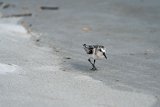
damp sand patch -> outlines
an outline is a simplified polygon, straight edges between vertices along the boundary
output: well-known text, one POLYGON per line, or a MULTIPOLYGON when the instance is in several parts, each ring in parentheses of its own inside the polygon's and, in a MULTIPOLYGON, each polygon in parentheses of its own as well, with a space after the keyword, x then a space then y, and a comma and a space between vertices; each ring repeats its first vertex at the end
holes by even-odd
POLYGON ((20 68, 18 65, 10 64, 6 64, 0 63, 0 74, 5 74, 17 72, 20 68))

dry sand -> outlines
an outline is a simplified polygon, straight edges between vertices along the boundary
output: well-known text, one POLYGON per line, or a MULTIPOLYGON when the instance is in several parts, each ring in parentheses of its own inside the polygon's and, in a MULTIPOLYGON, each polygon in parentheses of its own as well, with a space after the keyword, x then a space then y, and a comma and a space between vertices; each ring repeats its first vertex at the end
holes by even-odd
POLYGON ((5 9, 1 9, 1 15, 15 14, 16 13, 32 12, 33 16, 24 18, 1 18, 0 23, 0 89, 0 106, 3 107, 45 107, 99 107, 159 107, 160 89, 159 67, 160 61, 159 52, 160 44, 159 30, 160 32, 159 11, 159 1, 153 0, 152 2, 148 0, 144 1, 119 0, 111 1, 113 0, 104 1, 88 0, 76 1, 72 0, 64 1, 30 1, 16 0, 17 2, 10 0, 4 1, 13 5, 5 9), (99 69, 96 73, 89 70, 90 66, 82 48, 82 43, 97 44, 102 44, 107 47, 108 61, 98 61, 97 65, 99 69), (59 6, 58 10, 41 10, 40 5, 59 6))

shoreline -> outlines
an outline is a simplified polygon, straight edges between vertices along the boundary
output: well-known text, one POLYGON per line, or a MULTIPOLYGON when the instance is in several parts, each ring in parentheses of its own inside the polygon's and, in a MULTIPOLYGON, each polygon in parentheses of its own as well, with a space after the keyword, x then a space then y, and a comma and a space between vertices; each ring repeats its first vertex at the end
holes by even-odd
POLYGON ((88 4, 84 1, 75 1, 71 0, 62 2, 56 1, 50 1, 50 5, 55 5, 59 8, 53 11, 43 10, 44 11, 39 10, 40 5, 49 3, 41 0, 38 3, 33 1, 27 1, 24 3, 21 1, 16 3, 9 1, 8 3, 14 4, 15 6, 0 10, 5 14, 31 12, 33 16, 23 18, 22 22, 17 22, 17 18, 7 19, 5 21, 1 20, 5 25, 0 33, 1 33, 1 46, 0 50, 2 53, 0 58, 2 64, 0 66, 3 70, 9 70, 18 69, 11 64, 18 65, 20 72, 10 73, 1 76, 1 88, 3 95, 0 99, 2 106, 8 106, 7 102, 16 106, 26 104, 40 106, 76 106, 90 106, 125 107, 125 103, 128 106, 134 107, 134 105, 131 101, 142 106, 148 106, 159 107, 159 101, 159 63, 160 59, 159 54, 159 30, 158 23, 151 18, 156 19, 159 15, 155 14, 159 8, 154 7, 155 4, 146 4, 151 1, 140 2, 142 1, 134 2, 137 7, 144 7, 138 11, 130 2, 124 3, 126 0, 121 0, 124 4, 114 1, 104 1, 98 2, 94 1, 88 4), (100 71, 94 72, 89 71, 90 66, 87 61, 87 58, 83 52, 82 45, 83 43, 98 44, 104 44, 107 48, 107 53, 110 58, 106 61, 98 61, 97 65, 100 71), (4 64, 9 64, 7 69, 4 69, 4 64), (21 28, 23 26, 29 30, 25 31, 21 28), (146 18, 140 14, 145 12, 146 18), (23 103, 19 103, 22 97, 24 101, 23 103), (145 11, 145 9, 150 9, 153 11, 145 11), (116 98, 123 99, 118 102, 116 98), (32 35, 25 34, 27 32, 32 35), (16 102, 12 102, 15 98, 16 102), (69 3, 72 2, 72 7, 69 3), (17 23, 20 25, 14 25, 17 23), (4 89, 8 89, 5 92, 4 89), (16 90, 22 90, 19 92, 16 90))
MULTIPOLYGON (((48 107, 51 105, 60 106, 68 106, 73 107, 77 106, 82 107, 95 106, 106 106, 111 107, 109 106, 120 107, 129 107, 127 106, 133 107, 138 106, 145 107, 149 107, 155 103, 156 98, 150 95, 135 92, 135 91, 130 92, 128 91, 122 91, 113 89, 107 86, 100 81, 94 79, 86 75, 77 73, 60 71, 60 67, 61 68, 57 62, 60 59, 54 55, 49 48, 45 47, 38 47, 29 41, 24 40, 27 38, 22 38, 23 34, 18 32, 18 30, 12 32, 12 28, 8 31, 16 34, 10 37, 15 39, 12 41, 9 39, 7 43, 10 41, 13 46, 10 51, 21 56, 25 56, 24 59, 18 56, 17 55, 16 61, 12 61, 11 65, 7 65, 11 66, 14 64, 22 69, 21 70, 15 69, 15 72, 9 73, 2 75, 0 75, 1 79, 1 85, 5 86, 12 85, 8 90, 4 91, 2 96, 0 97, 0 101, 3 106, 9 106, 8 103, 15 105, 25 106, 28 102, 30 106, 37 105, 42 106, 46 103, 44 101, 48 101, 48 107), (18 50, 23 48, 23 53, 13 52, 18 50), (23 45, 19 46, 22 42, 18 40, 20 37, 23 41, 23 45), (23 99, 23 103, 20 103, 22 99, 23 99), (17 90, 13 90, 14 87, 17 90), (13 100, 15 102, 9 102, 13 100), (13 82, 8 82, 11 80, 13 82), (34 95, 38 94, 38 96, 34 95), (36 98, 38 101, 37 103, 36 98)), ((10 58, 8 58, 8 62, 10 62, 10 58)), ((7 20, 12 20, 11 18, 7 20)), ((5 40, 5 36, 3 39, 5 40)), ((9 72, 10 70, 8 66, 9 72)), ((19 26, 21 25, 16 25, 19 26)))

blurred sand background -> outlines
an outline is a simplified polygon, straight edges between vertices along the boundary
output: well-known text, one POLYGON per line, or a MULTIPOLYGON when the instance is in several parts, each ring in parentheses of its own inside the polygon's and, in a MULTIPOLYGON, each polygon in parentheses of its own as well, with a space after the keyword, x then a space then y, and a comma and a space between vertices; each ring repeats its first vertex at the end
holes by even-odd
POLYGON ((4 1, 0 1, 0 51, 0 107, 43 107, 50 107, 160 107, 160 51, 160 0, 34 0, 6 0, 4 1), (108 60, 97 61, 98 71, 94 72, 89 70, 91 66, 87 60, 87 57, 82 47, 83 43, 90 44, 100 44, 106 46, 107 52, 108 60), (31 13, 31 16, 18 17, 13 15, 31 13), (40 8, 42 6, 56 7, 51 10, 46 9, 44 10, 40 8))

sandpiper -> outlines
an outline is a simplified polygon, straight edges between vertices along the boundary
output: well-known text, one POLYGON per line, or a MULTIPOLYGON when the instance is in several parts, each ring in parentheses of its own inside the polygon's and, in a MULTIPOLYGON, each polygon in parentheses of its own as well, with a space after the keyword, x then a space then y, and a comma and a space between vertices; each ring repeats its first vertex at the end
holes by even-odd
POLYGON ((98 69, 95 67, 95 65, 96 60, 97 60, 105 58, 107 59, 105 47, 104 49, 104 46, 100 45, 89 45, 83 44, 84 49, 89 56, 89 59, 88 60, 91 64, 93 68, 90 70, 94 70, 94 71, 98 69), (94 60, 93 64, 91 60, 92 59, 94 60))

